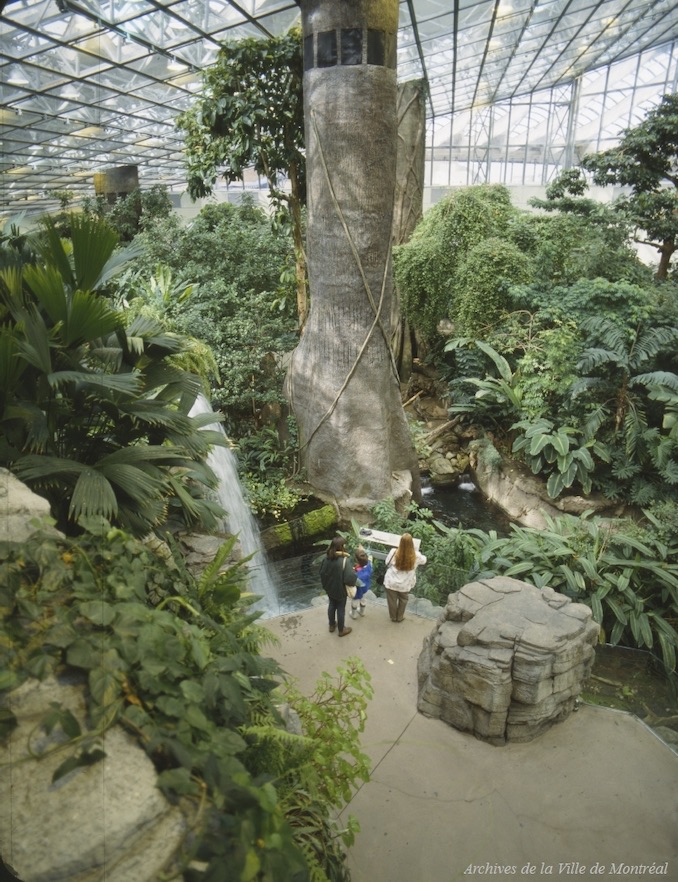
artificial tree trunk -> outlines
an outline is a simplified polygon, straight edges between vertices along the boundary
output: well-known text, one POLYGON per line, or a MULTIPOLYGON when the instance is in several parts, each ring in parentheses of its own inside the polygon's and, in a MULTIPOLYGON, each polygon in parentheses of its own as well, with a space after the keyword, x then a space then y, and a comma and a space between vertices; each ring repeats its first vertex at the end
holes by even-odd
POLYGON ((307 249, 311 306, 304 333, 294 353, 287 380, 287 393, 299 427, 301 459, 309 483, 318 496, 336 501, 343 519, 363 516, 375 502, 391 497, 400 502, 409 498, 412 481, 418 498, 417 460, 402 406, 398 377, 390 345, 392 294, 391 242, 397 138, 395 57, 398 19, 398 0, 301 0, 304 47, 304 88, 307 170, 307 249))
MULTIPOLYGON (((392 236, 393 245, 401 245, 408 241, 422 216, 425 158, 425 119, 426 81, 421 79, 407 81, 398 86, 397 103, 397 121, 398 129, 396 179, 392 236)), ((397 283, 394 287, 391 315, 392 337, 391 343, 401 383, 405 383, 409 379, 412 368, 412 344, 409 324, 403 313, 397 283)))

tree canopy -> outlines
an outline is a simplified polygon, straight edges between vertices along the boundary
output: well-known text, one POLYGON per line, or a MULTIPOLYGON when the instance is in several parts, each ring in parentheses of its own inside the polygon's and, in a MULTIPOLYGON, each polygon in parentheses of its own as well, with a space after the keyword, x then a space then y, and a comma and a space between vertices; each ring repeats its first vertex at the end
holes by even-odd
POLYGON ((291 221, 296 256, 297 302, 300 327, 304 325, 308 309, 302 227, 302 207, 305 202, 305 174, 301 36, 298 29, 292 29, 284 35, 263 40, 254 38, 224 43, 213 66, 204 71, 203 91, 191 108, 177 118, 177 124, 185 133, 189 193, 194 199, 211 195, 219 175, 229 182, 242 180, 246 168, 252 168, 267 180, 272 201, 278 210, 278 221, 291 221), (289 180, 289 192, 281 185, 285 179, 289 180))
POLYGON ((616 204, 627 216, 636 228, 635 241, 656 247, 660 254, 660 261, 656 275, 658 279, 667 279, 671 259, 677 247, 678 233, 678 94, 667 94, 639 125, 624 132, 617 146, 604 152, 585 156, 582 161, 582 167, 592 173, 594 183, 603 186, 618 184, 630 187, 630 193, 621 197, 616 204))

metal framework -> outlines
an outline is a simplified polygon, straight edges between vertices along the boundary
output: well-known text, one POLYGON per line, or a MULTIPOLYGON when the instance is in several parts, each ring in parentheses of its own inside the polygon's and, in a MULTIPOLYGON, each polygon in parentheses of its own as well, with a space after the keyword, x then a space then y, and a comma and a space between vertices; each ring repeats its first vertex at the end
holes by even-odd
MULTIPOLYGON (((401 0, 397 67, 401 80, 423 77, 428 81, 428 185, 433 187, 488 181, 543 184, 582 153, 608 147, 624 127, 634 124, 665 94, 678 86, 678 4, 673 0, 401 0)), ((162 184, 175 194, 186 190, 182 137, 173 120, 190 105, 201 86, 201 72, 213 62, 223 41, 282 33, 299 21, 298 3, 289 0, 6 0, 0 2, 0 211, 45 211, 57 206, 59 191, 71 191, 77 198, 93 194, 93 175, 103 167, 138 164, 142 187, 162 184)))

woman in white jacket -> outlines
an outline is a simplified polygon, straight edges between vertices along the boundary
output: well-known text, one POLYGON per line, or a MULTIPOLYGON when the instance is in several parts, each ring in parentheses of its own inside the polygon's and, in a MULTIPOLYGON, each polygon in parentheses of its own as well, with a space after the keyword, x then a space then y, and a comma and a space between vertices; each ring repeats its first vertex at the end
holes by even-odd
POLYGON ((401 536, 398 548, 391 551, 386 560, 386 571, 384 577, 384 585, 390 618, 394 622, 402 622, 409 597, 409 593, 416 583, 416 567, 426 563, 427 558, 415 549, 412 534, 406 533, 401 536))

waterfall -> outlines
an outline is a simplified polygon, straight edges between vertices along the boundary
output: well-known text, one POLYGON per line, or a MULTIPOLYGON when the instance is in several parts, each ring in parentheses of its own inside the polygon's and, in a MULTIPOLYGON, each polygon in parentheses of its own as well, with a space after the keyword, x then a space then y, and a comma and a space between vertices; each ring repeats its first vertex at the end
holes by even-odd
MULTIPOLYGON (((224 532, 237 535, 243 556, 255 555, 247 564, 250 580, 249 590, 262 597, 253 608, 262 610, 265 617, 276 614, 278 604, 277 591, 271 578, 257 523, 244 497, 238 474, 236 457, 230 446, 214 446, 208 455, 207 464, 211 467, 218 479, 218 485, 216 493, 218 501, 227 514, 223 524, 224 532)), ((189 412, 189 416, 215 413, 204 395, 200 394, 189 412)), ((205 427, 225 435, 222 425, 216 422, 205 427)))

